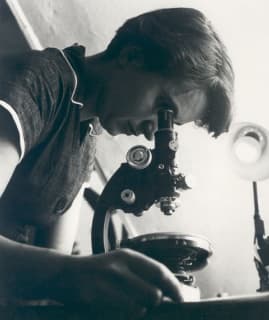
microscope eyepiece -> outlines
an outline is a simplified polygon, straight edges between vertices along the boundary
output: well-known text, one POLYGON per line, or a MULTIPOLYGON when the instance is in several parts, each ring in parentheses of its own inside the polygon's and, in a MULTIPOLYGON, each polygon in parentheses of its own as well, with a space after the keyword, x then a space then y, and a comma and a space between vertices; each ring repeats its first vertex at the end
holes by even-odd
POLYGON ((167 108, 168 109, 163 108, 158 111, 158 130, 167 129, 173 129, 174 119, 173 120, 174 114, 174 113, 171 109, 167 108))

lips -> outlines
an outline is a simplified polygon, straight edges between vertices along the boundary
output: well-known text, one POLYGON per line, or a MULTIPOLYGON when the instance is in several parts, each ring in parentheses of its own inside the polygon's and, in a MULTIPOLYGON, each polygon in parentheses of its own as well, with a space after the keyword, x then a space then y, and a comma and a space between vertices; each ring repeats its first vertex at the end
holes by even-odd
POLYGON ((133 135, 138 136, 138 133, 131 124, 132 123, 128 122, 128 130, 132 136, 133 135))
POLYGON ((147 122, 145 122, 142 124, 142 128, 141 132, 139 129, 133 127, 131 123, 129 122, 128 121, 127 130, 126 129, 127 133, 129 135, 139 136, 141 134, 143 134, 147 140, 152 140, 154 137, 154 133, 152 129, 153 129, 152 124, 147 122))

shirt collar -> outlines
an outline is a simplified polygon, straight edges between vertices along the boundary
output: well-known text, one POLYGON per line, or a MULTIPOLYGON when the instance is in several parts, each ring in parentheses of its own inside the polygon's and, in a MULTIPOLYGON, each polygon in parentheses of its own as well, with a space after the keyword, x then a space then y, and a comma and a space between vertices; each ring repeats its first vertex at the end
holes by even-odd
POLYGON ((72 72, 74 79, 74 86, 71 98, 72 103, 78 105, 81 109, 84 105, 84 95, 83 84, 84 72, 85 68, 83 67, 85 59, 85 47, 78 45, 73 45, 73 46, 65 48, 65 49, 61 51, 62 54, 65 60, 72 72))
MULTIPOLYGON (((73 91, 71 97, 71 102, 79 106, 79 108, 83 108, 84 106, 85 88, 84 84, 85 74, 85 47, 77 44, 68 47, 61 51, 64 58, 72 72, 74 77, 74 86, 73 91)), ((101 134, 102 128, 98 118, 89 119, 89 135, 93 136, 101 134)))

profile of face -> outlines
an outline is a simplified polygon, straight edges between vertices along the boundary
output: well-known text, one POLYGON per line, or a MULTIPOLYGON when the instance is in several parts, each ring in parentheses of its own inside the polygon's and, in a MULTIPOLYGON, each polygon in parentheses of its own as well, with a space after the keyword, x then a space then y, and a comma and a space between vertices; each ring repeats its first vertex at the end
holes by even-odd
POLYGON ((116 67, 113 73, 110 80, 105 88, 101 107, 98 115, 101 123, 105 130, 112 135, 124 134, 137 136, 143 134, 148 140, 152 139, 157 128, 157 113, 160 108, 167 107, 173 110, 175 115, 175 123, 183 124, 197 120, 200 120, 204 113, 206 108, 206 95, 203 90, 197 88, 188 90, 187 86, 179 85, 179 81, 177 77, 171 77, 163 76, 143 70, 139 64, 128 61, 121 65, 116 67))

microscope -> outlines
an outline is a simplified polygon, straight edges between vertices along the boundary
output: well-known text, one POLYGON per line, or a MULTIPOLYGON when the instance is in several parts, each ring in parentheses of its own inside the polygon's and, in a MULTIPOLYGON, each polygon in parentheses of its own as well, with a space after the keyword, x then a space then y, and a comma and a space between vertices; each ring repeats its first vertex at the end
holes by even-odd
POLYGON ((178 150, 178 140, 177 133, 174 129, 174 114, 170 108, 162 108, 158 113, 158 128, 155 134, 154 149, 149 149, 141 144, 131 148, 126 155, 126 162, 121 165, 108 182, 98 200, 94 213, 92 228, 92 248, 94 254, 103 253, 118 248, 130 248, 145 254, 165 264, 175 275, 180 281, 195 288, 195 279, 191 273, 204 267, 212 253, 211 244, 203 237, 173 232, 159 232, 141 235, 121 240, 115 247, 110 243, 108 233, 111 216, 120 210, 127 214, 132 214, 138 217, 142 215, 155 204, 166 217, 176 213, 177 203, 182 191, 189 189, 188 180, 183 174, 178 172, 176 161, 176 154, 178 150))

